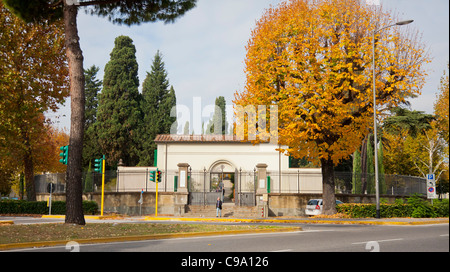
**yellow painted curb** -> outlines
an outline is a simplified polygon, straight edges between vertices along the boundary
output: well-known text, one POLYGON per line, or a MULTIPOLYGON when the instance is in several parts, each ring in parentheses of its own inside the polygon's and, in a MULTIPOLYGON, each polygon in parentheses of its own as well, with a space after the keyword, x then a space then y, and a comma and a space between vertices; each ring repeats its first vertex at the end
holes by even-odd
MULTIPOLYGON (((105 216, 89 215, 85 215, 84 218, 86 219, 97 220, 108 219, 112 219, 119 218, 116 216, 105 216)), ((61 219, 65 219, 65 215, 44 215, 40 218, 52 218, 61 219)), ((124 217, 119 217, 122 218, 124 217)))
POLYGON ((449 220, 435 220, 421 221, 411 222, 391 221, 391 222, 371 220, 365 220, 361 221, 355 220, 303 220, 293 219, 289 220, 277 219, 247 219, 215 218, 181 218, 159 217, 146 216, 144 219, 146 221, 178 221, 201 222, 234 222, 257 223, 285 223, 318 224, 351 224, 374 225, 419 225, 449 223, 449 220))
POLYGON ((14 221, 10 220, 0 220, 0 225, 9 225, 14 224, 14 221))
POLYGON ((60 219, 64 219, 65 217, 65 215, 44 215, 40 218, 49 218, 60 219))
POLYGON ((249 219, 229 218, 180 218, 162 217, 146 216, 145 218, 144 216, 144 221, 179 221, 200 222, 236 222, 255 223, 268 222, 267 220, 261 219, 249 219))
POLYGON ((163 239, 184 238, 194 237, 209 236, 227 235, 244 234, 264 233, 287 232, 294 232, 303 230, 301 227, 292 227, 290 228, 268 229, 244 230, 237 230, 223 231, 211 232, 183 233, 161 234, 134 236, 113 237, 107 238, 78 239, 71 240, 49 241, 36 242, 22 243, 4 244, 0 244, 0 250, 7 250, 21 248, 31 248, 35 247, 56 246, 65 245, 69 242, 73 241, 82 244, 110 243, 113 242, 138 241, 147 240, 159 240, 163 239))

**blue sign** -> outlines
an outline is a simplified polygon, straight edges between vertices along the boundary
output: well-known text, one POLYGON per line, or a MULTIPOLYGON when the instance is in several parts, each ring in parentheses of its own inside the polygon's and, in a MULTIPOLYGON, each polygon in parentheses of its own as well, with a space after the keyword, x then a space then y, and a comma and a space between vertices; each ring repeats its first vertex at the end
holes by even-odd
POLYGON ((428 180, 434 180, 434 174, 428 174, 427 177, 428 180))

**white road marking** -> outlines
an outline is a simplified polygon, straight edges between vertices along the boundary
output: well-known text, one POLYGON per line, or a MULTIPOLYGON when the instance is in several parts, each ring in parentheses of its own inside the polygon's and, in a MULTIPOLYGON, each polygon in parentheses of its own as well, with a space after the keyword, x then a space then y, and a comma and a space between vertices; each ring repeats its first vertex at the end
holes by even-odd
POLYGON ((384 242, 396 241, 405 240, 402 238, 399 238, 395 239, 389 239, 385 240, 369 241, 361 242, 351 243, 355 245, 358 244, 366 244, 370 242, 379 242, 377 243, 384 242))

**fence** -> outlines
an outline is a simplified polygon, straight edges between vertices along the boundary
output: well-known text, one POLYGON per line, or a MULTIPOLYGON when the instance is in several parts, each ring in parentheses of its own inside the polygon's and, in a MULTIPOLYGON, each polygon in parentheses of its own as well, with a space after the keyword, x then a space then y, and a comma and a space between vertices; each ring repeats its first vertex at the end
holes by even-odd
POLYGON ((212 205, 216 202, 217 198, 221 198, 225 202, 233 202, 238 205, 245 206, 252 206, 256 205, 255 171, 236 171, 233 173, 209 172, 205 171, 190 171, 188 175, 189 204, 198 205, 212 205))
MULTIPOLYGON (((216 199, 222 195, 225 201, 233 201, 239 205, 255 205, 256 185, 256 171, 241 171, 237 170, 233 173, 226 173, 210 172, 206 171, 188 171, 188 189, 190 193, 190 204, 208 204, 215 203, 216 199), (224 187, 225 192, 219 190, 224 187)), ((300 171, 294 172, 284 172, 268 171, 268 193, 322 193, 322 177, 320 173, 305 173, 300 171)), ((156 192, 156 183, 149 181, 148 173, 150 168, 144 168, 139 170, 115 171, 105 171, 105 192, 131 192, 135 191, 156 192)), ((426 179, 417 177, 394 175, 379 175, 380 194, 391 195, 411 195, 416 193, 426 195, 426 179)), ((335 177, 336 193, 357 194, 375 194, 374 174, 359 174, 336 172, 335 177)), ((64 193, 66 188, 64 172, 58 174, 47 174, 35 176, 35 188, 37 193, 47 193, 48 182, 55 184, 55 193, 64 193)), ((83 192, 101 192, 102 182, 102 175, 98 173, 84 173, 82 182, 83 192)), ((178 171, 168 171, 161 174, 162 182, 158 184, 158 191, 163 192, 172 192, 176 191, 178 179, 178 171)))

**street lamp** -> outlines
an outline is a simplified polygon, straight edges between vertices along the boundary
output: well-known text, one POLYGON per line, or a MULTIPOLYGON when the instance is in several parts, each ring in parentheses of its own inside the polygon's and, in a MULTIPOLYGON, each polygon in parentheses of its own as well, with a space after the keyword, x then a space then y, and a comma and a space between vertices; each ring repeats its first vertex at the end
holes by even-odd
POLYGON ((375 67, 375 34, 387 28, 394 26, 400 26, 409 24, 413 22, 413 20, 406 20, 404 21, 400 21, 396 23, 379 29, 374 31, 372 39, 373 55, 373 85, 374 115, 374 150, 375 170, 375 174, 376 196, 376 218, 380 218, 380 203, 379 190, 378 169, 378 165, 377 142, 377 137, 376 114, 376 90, 375 67))

